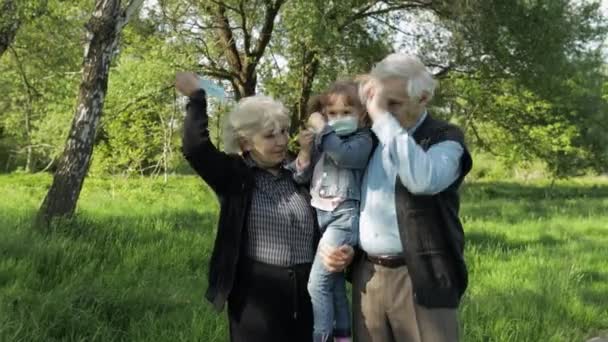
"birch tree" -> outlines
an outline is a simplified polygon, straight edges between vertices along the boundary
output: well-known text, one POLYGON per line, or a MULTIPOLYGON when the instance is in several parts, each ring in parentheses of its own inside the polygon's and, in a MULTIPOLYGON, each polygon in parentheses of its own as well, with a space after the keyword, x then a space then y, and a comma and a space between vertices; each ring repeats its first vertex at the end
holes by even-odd
POLYGON ((103 107, 107 89, 109 71, 112 58, 116 53, 121 31, 141 6, 144 0, 130 0, 126 6, 121 5, 122 0, 96 0, 95 10, 86 26, 87 32, 81 81, 75 113, 64 150, 55 171, 52 184, 42 204, 38 214, 38 223, 48 223, 53 217, 71 216, 74 212, 90 163, 95 135, 103 112, 103 107))

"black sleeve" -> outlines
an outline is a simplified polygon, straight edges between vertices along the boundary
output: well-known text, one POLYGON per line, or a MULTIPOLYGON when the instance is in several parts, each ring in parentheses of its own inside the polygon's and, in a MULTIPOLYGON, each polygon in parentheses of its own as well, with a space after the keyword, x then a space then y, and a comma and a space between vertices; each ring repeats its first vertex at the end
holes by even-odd
POLYGON ((191 166, 215 192, 219 195, 226 193, 230 185, 234 180, 239 179, 239 171, 242 167, 242 162, 238 156, 234 155, 229 155, 218 150, 212 143, 209 134, 208 127, 207 104, 205 92, 201 89, 191 96, 187 108, 187 112, 184 123, 184 129, 182 143, 182 153, 191 166))

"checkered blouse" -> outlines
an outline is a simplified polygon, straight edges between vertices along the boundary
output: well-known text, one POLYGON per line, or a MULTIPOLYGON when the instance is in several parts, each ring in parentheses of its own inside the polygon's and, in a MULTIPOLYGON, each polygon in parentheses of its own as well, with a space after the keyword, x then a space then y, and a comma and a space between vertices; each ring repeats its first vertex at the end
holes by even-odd
POLYGON ((314 257, 313 240, 315 226, 314 221, 314 214, 305 195, 299 191, 292 177, 292 173, 284 168, 280 168, 280 173, 276 176, 267 171, 255 166, 255 162, 248 156, 244 158, 254 173, 255 185, 247 221, 246 232, 247 239, 245 253, 249 258, 257 261, 279 266, 290 266, 303 263, 311 263, 314 257))

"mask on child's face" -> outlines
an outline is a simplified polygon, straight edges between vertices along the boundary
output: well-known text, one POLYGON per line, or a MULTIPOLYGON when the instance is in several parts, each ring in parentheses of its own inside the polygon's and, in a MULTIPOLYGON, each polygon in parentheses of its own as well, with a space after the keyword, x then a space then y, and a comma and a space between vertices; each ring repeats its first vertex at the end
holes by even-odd
POLYGON ((358 118, 352 115, 348 115, 341 118, 328 121, 328 125, 333 128, 337 135, 342 136, 348 135, 356 131, 358 127, 358 118))

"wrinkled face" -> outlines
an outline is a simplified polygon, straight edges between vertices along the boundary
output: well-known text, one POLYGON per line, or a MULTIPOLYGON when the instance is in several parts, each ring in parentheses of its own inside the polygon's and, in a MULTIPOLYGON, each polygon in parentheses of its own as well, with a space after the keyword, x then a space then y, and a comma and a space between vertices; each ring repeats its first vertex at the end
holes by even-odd
POLYGON ((286 157, 288 144, 288 129, 277 124, 266 127, 254 134, 250 139, 246 139, 243 147, 245 151, 249 151, 252 157, 259 167, 264 168, 273 168, 281 164, 286 157))
POLYGON ((346 99, 344 95, 333 95, 330 99, 330 103, 324 109, 324 113, 327 117, 328 120, 335 120, 343 118, 349 116, 353 116, 359 120, 361 113, 361 109, 346 103, 346 99))
POLYGON ((407 91, 407 83, 405 80, 397 78, 390 78, 382 81, 384 92, 384 96, 387 102, 389 112, 394 115, 399 122, 405 127, 407 127, 414 123, 422 113, 427 103, 427 96, 423 96, 420 98, 411 98, 407 91))

